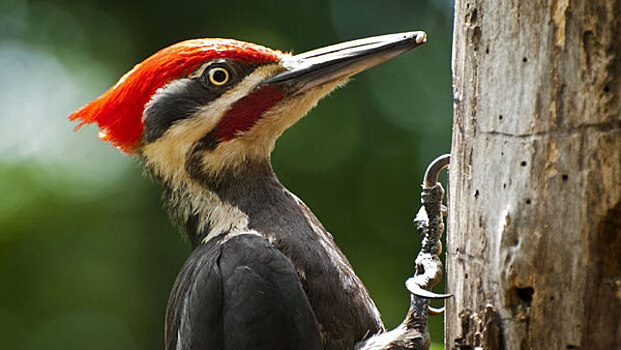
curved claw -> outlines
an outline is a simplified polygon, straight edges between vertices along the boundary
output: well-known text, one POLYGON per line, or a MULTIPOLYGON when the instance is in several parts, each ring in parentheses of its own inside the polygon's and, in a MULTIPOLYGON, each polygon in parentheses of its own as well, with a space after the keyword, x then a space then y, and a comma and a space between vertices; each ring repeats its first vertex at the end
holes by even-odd
POLYGON ((426 170, 424 178, 423 186, 427 188, 433 186, 437 183, 439 173, 445 168, 449 166, 450 160, 450 154, 447 154, 440 156, 433 160, 426 170))
POLYGON ((433 315, 439 315, 445 312, 445 307, 444 306, 440 308, 436 308, 429 306, 428 305, 428 310, 427 308, 428 314, 433 315))
POLYGON ((406 281, 406 286, 409 291, 414 295, 427 299, 446 299, 452 297, 452 294, 438 294, 428 290, 422 288, 415 283, 414 284, 411 278, 406 281))

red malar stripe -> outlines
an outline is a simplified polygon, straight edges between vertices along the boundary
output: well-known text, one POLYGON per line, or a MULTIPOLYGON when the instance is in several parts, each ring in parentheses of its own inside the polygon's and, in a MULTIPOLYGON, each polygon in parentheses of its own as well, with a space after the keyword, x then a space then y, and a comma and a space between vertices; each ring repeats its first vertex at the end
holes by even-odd
POLYGON ((262 117, 263 113, 276 104, 282 99, 285 93, 283 90, 268 85, 258 89, 234 103, 230 110, 224 115, 218 126, 214 131, 215 134, 220 140, 225 141, 234 138, 237 134, 248 130, 262 117))

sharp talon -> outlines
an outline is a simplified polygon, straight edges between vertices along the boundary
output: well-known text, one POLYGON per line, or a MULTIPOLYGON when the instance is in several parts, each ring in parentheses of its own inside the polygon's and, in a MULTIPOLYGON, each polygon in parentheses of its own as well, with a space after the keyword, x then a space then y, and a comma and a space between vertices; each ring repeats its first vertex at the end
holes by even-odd
POLYGON ((412 294, 422 298, 429 299, 446 299, 452 297, 452 294, 438 294, 428 290, 422 288, 416 284, 414 283, 407 283, 406 281, 406 286, 407 288, 412 294))
POLYGON ((428 188, 434 186, 437 182, 439 173, 450 164, 450 154, 445 154, 434 159, 428 167, 425 173, 424 178, 423 187, 428 188))
POLYGON ((428 314, 433 315, 439 315, 445 312, 445 307, 444 306, 440 308, 436 308, 429 306, 428 307, 428 314))
POLYGON ((453 294, 439 294, 427 291, 427 293, 420 293, 418 294, 412 293, 420 297, 428 299, 447 299, 453 296, 451 295, 453 294))

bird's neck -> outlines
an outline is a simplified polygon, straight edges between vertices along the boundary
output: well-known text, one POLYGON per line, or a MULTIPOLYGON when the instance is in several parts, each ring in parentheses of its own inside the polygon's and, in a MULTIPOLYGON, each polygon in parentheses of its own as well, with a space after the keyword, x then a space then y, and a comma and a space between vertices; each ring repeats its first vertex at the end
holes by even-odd
POLYGON ((186 234, 194 247, 214 237, 224 234, 234 234, 253 231, 251 222, 272 212, 280 212, 283 208, 295 203, 288 203, 282 198, 287 191, 278 180, 273 171, 268 159, 245 164, 243 168, 232 168, 219 173, 217 177, 210 176, 200 172, 191 175, 191 181, 175 186, 168 186, 165 182, 165 202, 173 219, 178 223, 186 234))

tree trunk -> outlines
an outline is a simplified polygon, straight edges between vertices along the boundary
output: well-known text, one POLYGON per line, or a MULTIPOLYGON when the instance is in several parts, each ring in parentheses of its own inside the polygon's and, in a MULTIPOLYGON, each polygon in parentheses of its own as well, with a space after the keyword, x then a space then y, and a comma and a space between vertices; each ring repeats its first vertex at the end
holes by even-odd
POLYGON ((552 0, 530 1, 456 0, 453 49, 454 97, 455 107, 449 195, 448 240, 446 257, 448 291, 455 296, 446 303, 446 349, 470 349, 476 346, 490 349, 621 349, 621 15, 621 5, 619 0, 552 0))

